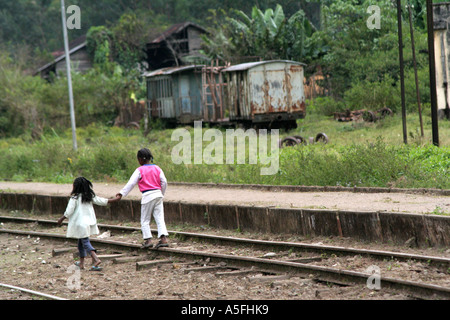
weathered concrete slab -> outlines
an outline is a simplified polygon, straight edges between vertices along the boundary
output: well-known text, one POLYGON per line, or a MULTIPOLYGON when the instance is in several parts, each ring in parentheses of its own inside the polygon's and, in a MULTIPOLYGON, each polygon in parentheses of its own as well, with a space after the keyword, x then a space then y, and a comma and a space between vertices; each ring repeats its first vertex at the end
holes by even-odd
POLYGON ((427 231, 428 235, 427 242, 427 246, 433 246, 439 243, 441 247, 450 247, 450 218, 445 216, 440 216, 428 215, 423 217, 423 224, 427 231))
POLYGON ((40 214, 44 214, 48 213, 48 211, 51 205, 51 196, 43 195, 34 195, 34 201, 33 212, 38 215, 40 214))
POLYGON ((182 223, 181 208, 181 204, 180 202, 170 201, 165 201, 163 202, 164 210, 164 214, 166 223, 173 223, 177 224, 178 223, 182 223))
POLYGON ((284 234, 284 233, 291 234, 295 234, 304 235, 303 230, 301 216, 301 209, 274 208, 269 208, 268 215, 270 232, 284 234))
POLYGON ((139 200, 131 200, 131 220, 136 222, 140 222, 141 216, 141 201, 139 200))
POLYGON ((213 204, 215 205, 208 205, 208 213, 209 225, 213 227, 221 228, 231 230, 235 230, 239 228, 239 223, 237 214, 237 210, 236 206, 223 205, 219 205, 213 204))
POLYGON ((337 222, 340 227, 342 231, 341 236, 345 237, 349 237, 361 240, 374 241, 380 241, 382 238, 381 228, 377 212, 361 212, 339 211, 337 214, 337 222))
POLYGON ((51 209, 50 211, 51 215, 59 216, 63 215, 67 207, 70 197, 66 196, 52 196, 51 201, 51 209))
POLYGON ((33 195, 31 194, 16 194, 17 210, 29 212, 31 212, 33 208, 33 195))
POLYGON ((181 212, 182 222, 185 223, 190 223, 198 225, 206 225, 208 224, 208 220, 207 205, 205 204, 185 203, 181 203, 181 212))
POLYGON ((237 206, 239 226, 240 231, 269 232, 269 220, 268 209, 264 207, 257 207, 237 206))
POLYGON ((1 193, 1 208, 9 210, 17 210, 16 194, 14 193, 1 193))
POLYGON ((428 236, 428 232, 424 225, 423 216, 416 214, 409 214, 401 213, 401 214, 389 212, 379 212, 381 231, 384 242, 390 241, 396 244, 404 244, 408 240, 415 236, 419 245, 424 245, 428 236))
POLYGON ((111 214, 110 205, 106 206, 94 206, 95 213, 97 218, 105 219, 107 220, 111 220, 111 214))
POLYGON ((133 210, 132 205, 132 200, 120 200, 122 201, 112 203, 110 204, 111 218, 112 220, 123 221, 132 221, 133 216, 132 215, 133 210))
POLYGON ((336 216, 336 211, 323 210, 315 209, 302 209, 301 212, 302 225, 304 230, 304 235, 319 236, 340 236, 336 216))

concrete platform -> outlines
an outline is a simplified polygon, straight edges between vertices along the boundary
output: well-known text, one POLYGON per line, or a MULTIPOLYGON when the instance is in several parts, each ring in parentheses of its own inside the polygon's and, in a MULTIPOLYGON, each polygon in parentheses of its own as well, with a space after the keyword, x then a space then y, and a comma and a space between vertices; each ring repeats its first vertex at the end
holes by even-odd
MULTIPOLYGON (((167 223, 188 223, 196 225, 206 225, 219 228, 255 232, 282 234, 291 234, 305 236, 327 236, 348 237, 366 241, 402 244, 413 238, 416 245, 422 247, 450 247, 450 216, 442 215, 391 212, 385 211, 355 211, 320 209, 282 208, 271 206, 255 206, 231 204, 227 205, 220 204, 191 203, 180 201, 165 200, 164 204, 165 212, 165 219, 167 223)), ((38 215, 43 213, 54 215, 58 217, 64 213, 69 197, 65 196, 55 196, 24 193, 1 192, 0 197, 0 208, 8 210, 24 210, 38 215)), ((113 203, 105 207, 96 207, 96 213, 99 218, 123 221, 139 221, 140 211, 140 200, 124 199, 117 203, 113 203)))

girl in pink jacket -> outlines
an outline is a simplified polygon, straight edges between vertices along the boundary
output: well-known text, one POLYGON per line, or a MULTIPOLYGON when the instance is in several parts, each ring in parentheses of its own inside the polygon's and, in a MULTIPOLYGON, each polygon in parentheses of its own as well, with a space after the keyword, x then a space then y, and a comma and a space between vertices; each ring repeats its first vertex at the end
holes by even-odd
POLYGON ((142 244, 143 248, 149 248, 153 246, 151 242, 152 236, 150 228, 150 222, 152 214, 157 226, 159 241, 155 248, 164 247, 168 247, 167 238, 168 234, 165 223, 164 218, 163 198, 167 187, 167 180, 161 168, 153 163, 153 156, 149 149, 143 148, 137 152, 137 159, 140 165, 134 172, 126 185, 116 196, 120 198, 125 197, 134 187, 137 183, 142 194, 141 207, 141 227, 143 235, 144 243, 142 244))

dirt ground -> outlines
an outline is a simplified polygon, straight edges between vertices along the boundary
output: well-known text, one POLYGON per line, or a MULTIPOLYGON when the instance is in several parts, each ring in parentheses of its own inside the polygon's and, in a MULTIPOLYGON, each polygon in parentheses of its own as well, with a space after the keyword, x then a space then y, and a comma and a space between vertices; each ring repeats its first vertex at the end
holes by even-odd
MULTIPOLYGON (((271 206, 313 209, 334 209, 356 211, 382 211, 425 214, 429 213, 450 214, 450 197, 430 195, 398 193, 363 193, 341 192, 275 192, 246 189, 169 185, 165 197, 165 201, 180 201, 196 203, 240 204, 260 206, 271 206)), ((44 194, 55 195, 69 195, 72 189, 72 184, 30 183, 24 183, 0 181, 0 191, 44 194)), ((99 196, 112 197, 121 190, 124 184, 118 184, 94 182, 94 190, 99 196)), ((140 199, 140 192, 136 186, 126 198, 133 199, 140 199)))

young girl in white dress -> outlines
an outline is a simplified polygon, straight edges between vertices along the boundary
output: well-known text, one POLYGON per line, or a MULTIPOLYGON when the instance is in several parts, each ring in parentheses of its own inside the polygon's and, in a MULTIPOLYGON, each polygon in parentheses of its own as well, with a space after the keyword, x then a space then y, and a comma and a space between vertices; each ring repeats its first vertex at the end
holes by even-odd
POLYGON ((99 271, 103 268, 99 267, 101 261, 96 254, 96 250, 91 244, 89 238, 92 235, 98 234, 99 232, 93 204, 104 206, 111 202, 121 200, 117 197, 113 199, 108 199, 96 196, 92 188, 92 183, 84 177, 77 177, 73 183, 73 189, 65 213, 58 221, 58 225, 61 225, 64 219, 68 218, 69 219, 66 237, 78 239, 78 248, 80 257, 80 261, 76 264, 82 269, 84 269, 85 256, 90 255, 92 259, 92 266, 90 270, 95 271, 99 271))

